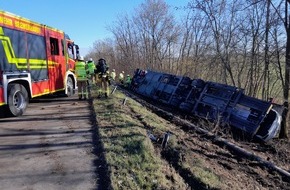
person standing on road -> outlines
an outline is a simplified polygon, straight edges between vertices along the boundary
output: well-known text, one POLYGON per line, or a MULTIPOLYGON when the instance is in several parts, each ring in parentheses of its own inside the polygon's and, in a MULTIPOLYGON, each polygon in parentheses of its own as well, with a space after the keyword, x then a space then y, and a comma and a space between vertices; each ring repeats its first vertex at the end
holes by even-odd
POLYGON ((95 68, 95 64, 92 58, 89 58, 88 63, 87 61, 87 65, 89 73, 90 83, 94 83, 94 73, 96 66, 95 68))
POLYGON ((109 68, 107 64, 105 59, 102 58, 98 60, 98 63, 96 67, 96 72, 98 76, 98 85, 97 85, 99 89, 98 92, 98 98, 100 98, 104 95, 106 97, 108 97, 109 93, 109 81, 108 68, 109 68))
POLYGON ((82 98, 87 99, 88 97, 88 71, 87 66, 84 60, 83 56, 79 56, 75 66, 75 70, 77 81, 78 91, 78 95, 80 101, 82 98))

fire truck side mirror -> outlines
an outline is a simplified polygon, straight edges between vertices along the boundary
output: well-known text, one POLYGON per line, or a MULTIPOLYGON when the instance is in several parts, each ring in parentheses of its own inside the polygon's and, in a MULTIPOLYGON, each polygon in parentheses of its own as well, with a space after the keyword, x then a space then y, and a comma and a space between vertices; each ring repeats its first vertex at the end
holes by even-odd
POLYGON ((76 53, 79 54, 79 46, 77 45, 75 45, 76 49, 76 53))
POLYGON ((68 45, 68 49, 72 49, 72 44, 70 43, 66 44, 68 45))

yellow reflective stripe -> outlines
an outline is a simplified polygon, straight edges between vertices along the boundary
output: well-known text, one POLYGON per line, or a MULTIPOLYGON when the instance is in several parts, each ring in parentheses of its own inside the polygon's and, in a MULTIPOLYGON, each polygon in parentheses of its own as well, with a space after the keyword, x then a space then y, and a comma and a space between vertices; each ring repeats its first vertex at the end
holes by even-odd
MULTIPOLYGON (((10 59, 15 57, 14 50, 12 48, 11 42, 9 37, 5 36, 2 34, 1 33, 0 39, 2 42, 4 49, 6 55, 10 57, 7 58, 11 58, 10 59)), ((2 31, 3 33, 3 30, 2 31)))
POLYGON ((0 27, 0 35, 4 35, 3 29, 4 28, 0 27))
POLYGON ((87 76, 86 71, 80 70, 76 70, 77 77, 78 76, 86 76, 86 74, 87 76))
MULTIPOLYGON (((51 61, 48 61, 48 67, 50 68, 52 68, 56 67, 57 63, 58 65, 59 63, 51 61)), ((46 61, 45 59, 44 61, 46 61)))
MULTIPOLYGON (((29 65, 30 69, 42 69, 47 67, 47 61, 44 59, 28 59, 28 60, 25 58, 16 58, 15 55, 14 51, 12 47, 12 44, 9 37, 8 36, 4 36, 3 28, 1 26, 0 28, 0 39, 2 43, 5 53, 7 60, 10 64, 15 64, 18 69, 27 69, 27 63, 29 60, 29 65)), ((52 61, 48 61, 48 67, 50 68, 54 68, 58 63, 52 61)))

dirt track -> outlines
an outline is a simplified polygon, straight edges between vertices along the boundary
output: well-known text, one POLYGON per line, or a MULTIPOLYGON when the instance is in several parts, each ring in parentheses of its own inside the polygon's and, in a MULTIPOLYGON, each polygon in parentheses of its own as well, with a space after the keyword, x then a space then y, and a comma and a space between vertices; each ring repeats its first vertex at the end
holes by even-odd
POLYGON ((70 189, 97 189, 96 175, 98 177, 98 172, 94 164, 96 160, 93 151, 93 126, 90 120, 89 101, 78 101, 76 96, 69 98, 53 98, 53 97, 35 100, 31 103, 23 116, 16 118, 0 118, 0 185, 1 189, 9 190, 36 189, 70 189))
MULTIPOLYGON (((220 143, 211 136, 208 136, 203 133, 200 133, 186 125, 186 126, 177 119, 174 119, 170 109, 169 113, 165 113, 155 106, 157 102, 153 102, 154 106, 151 104, 132 96, 133 99, 138 100, 143 106, 145 105, 151 109, 160 116, 170 121, 170 125, 167 126, 168 130, 172 124, 173 126, 170 131, 173 133, 179 143, 179 151, 169 148, 161 153, 163 158, 167 160, 190 186, 193 187, 199 187, 196 189, 210 189, 210 188, 196 180, 186 169, 182 168, 181 163, 187 160, 203 160, 204 166, 213 170, 223 183, 224 186, 219 187, 216 189, 290 189, 289 182, 289 177, 283 177, 271 168, 266 167, 262 164, 251 158, 245 159, 245 156, 229 148, 226 148, 225 144, 220 143)), ((224 134, 226 141, 230 142, 246 151, 262 159, 280 167, 285 170, 289 176, 289 150, 290 145, 287 140, 276 139, 264 144, 265 143, 243 141, 242 139, 235 141, 228 135, 224 134)))

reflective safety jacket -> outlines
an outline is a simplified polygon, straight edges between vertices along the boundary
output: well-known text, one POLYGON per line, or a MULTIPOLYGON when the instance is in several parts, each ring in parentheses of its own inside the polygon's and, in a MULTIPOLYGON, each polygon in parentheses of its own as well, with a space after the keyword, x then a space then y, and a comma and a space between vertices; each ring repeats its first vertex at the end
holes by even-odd
POLYGON ((76 76, 78 81, 86 80, 88 79, 87 76, 87 66, 85 62, 83 61, 80 61, 76 62, 75 66, 75 70, 76 76))
POLYGON ((88 69, 90 75, 94 74, 94 72, 96 68, 94 61, 88 61, 87 65, 88 69))
POLYGON ((123 73, 120 73, 119 76, 119 80, 124 80, 124 76, 123 73))
POLYGON ((129 76, 127 76, 125 83, 130 84, 131 82, 131 77, 129 76))
POLYGON ((113 70, 110 75, 110 77, 114 80, 115 80, 116 74, 113 70))

